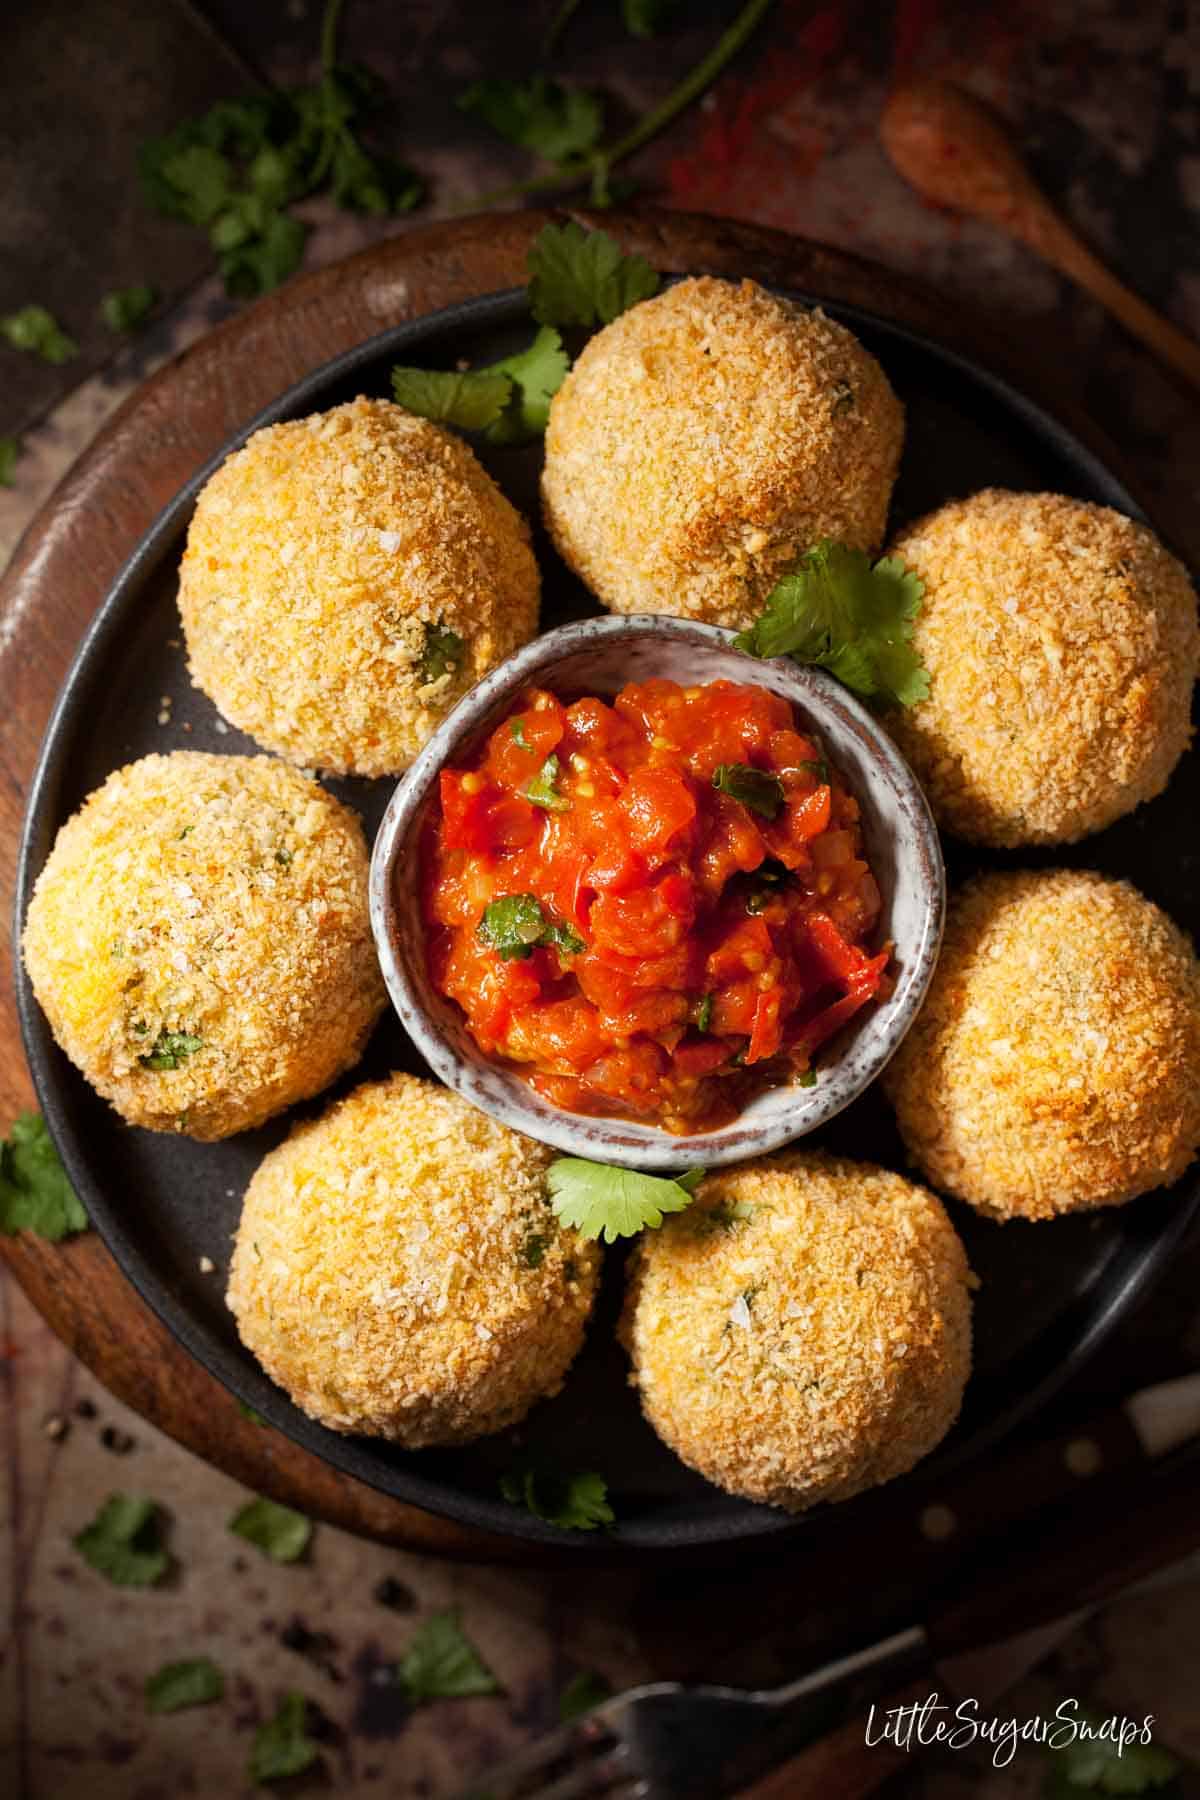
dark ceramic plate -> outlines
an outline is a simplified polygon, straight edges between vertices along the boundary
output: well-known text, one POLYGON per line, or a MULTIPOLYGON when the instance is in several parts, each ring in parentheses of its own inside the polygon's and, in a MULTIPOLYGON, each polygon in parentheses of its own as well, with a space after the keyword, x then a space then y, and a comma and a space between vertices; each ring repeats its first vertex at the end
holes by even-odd
MULTIPOLYGON (((223 1300, 224 1276, 242 1193, 259 1158, 287 1132, 289 1121, 212 1146, 129 1128, 92 1092, 55 1045, 22 973, 18 996, 25 1042, 40 1101, 70 1174, 98 1230, 132 1282, 185 1346, 248 1405, 328 1462, 395 1496, 477 1527, 587 1550, 593 1538, 547 1528, 499 1499, 496 1479, 513 1455, 505 1437, 451 1452, 406 1453, 373 1440, 336 1436, 299 1413, 242 1348, 223 1300), (199 1272, 205 1255, 218 1265, 215 1276, 199 1272)), ((1086 1357, 1180 1238, 1198 1196, 1194 1181, 1110 1213, 1040 1224, 990 1225, 958 1205, 953 1214, 983 1285, 976 1305, 976 1368, 959 1425, 933 1460, 944 1467, 979 1450, 1029 1413, 1086 1357)), ((113 768, 150 751, 184 747, 230 753, 257 749, 236 731, 220 731, 214 706, 188 684, 175 605, 176 571, 195 496, 206 470, 166 510, 126 566, 77 655, 49 726, 29 805, 20 872, 17 920, 60 825, 113 768), (157 724, 163 695, 172 699, 169 725, 157 724)), ((1137 505, 1095 457, 1031 402, 957 355, 877 317, 831 306, 878 357, 908 409, 908 434, 893 523, 988 484, 1057 490, 1137 514, 1137 505)), ((562 1395, 533 1413, 524 1437, 566 1467, 601 1469, 609 1479, 620 1544, 644 1549, 715 1544, 804 1531, 804 1522, 727 1496, 684 1469, 642 1423, 613 1334, 620 1289, 620 1255, 609 1251, 605 1284, 588 1343, 562 1395)), ((318 370, 246 427, 246 431, 368 393, 387 395, 394 360, 440 367, 492 361, 527 342, 530 326, 522 292, 472 302, 385 332, 318 370)), ((1179 853, 1192 838, 1199 782, 1194 750, 1162 799, 1081 847, 1023 860, 1068 862, 1128 875, 1194 933, 1200 924, 1196 859, 1179 853)), ((883 1101, 870 1092, 819 1134, 820 1142, 902 1168, 902 1152, 883 1101)), ((547 628, 598 610, 534 526, 544 578, 543 623, 547 628)), ((524 514, 536 521, 539 449, 489 450, 482 459, 524 514)), ((423 1068, 396 1020, 388 1015, 347 1085, 394 1068, 423 1068)), ((391 782, 331 782, 374 830, 391 790, 391 782)), ((980 860, 951 850, 952 880, 980 860)))

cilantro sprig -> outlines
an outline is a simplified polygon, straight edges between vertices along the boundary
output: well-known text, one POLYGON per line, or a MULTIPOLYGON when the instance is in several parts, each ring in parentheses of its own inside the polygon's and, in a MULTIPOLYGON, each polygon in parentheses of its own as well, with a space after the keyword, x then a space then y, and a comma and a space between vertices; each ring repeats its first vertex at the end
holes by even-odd
POLYGON ((313 1528, 310 1520, 294 1510, 260 1496, 240 1507, 228 1522, 228 1530, 253 1544, 272 1560, 279 1563, 292 1563, 302 1557, 311 1540, 313 1528))
POLYGON ((716 767, 712 776, 713 787, 741 803, 749 810, 770 821, 774 819, 785 803, 785 794, 782 782, 777 775, 746 764, 721 764, 716 767))
POLYGON ((502 961, 525 960, 536 947, 557 948, 563 955, 577 955, 586 948, 584 941, 569 925, 551 920, 534 894, 506 895, 486 907, 478 929, 478 937, 488 947, 496 951, 502 961))
POLYGON ((565 1530, 593 1531, 612 1525, 615 1516, 608 1499, 607 1482, 596 1472, 560 1470, 540 1461, 527 1460, 502 1475, 500 1486, 502 1497, 511 1504, 523 1507, 539 1519, 565 1530))
POLYGON ((599 144, 604 122, 602 97, 593 90, 568 86, 540 72, 521 82, 494 77, 477 81, 457 98, 458 109, 483 122, 508 141, 559 165, 587 155, 599 144))
POLYGON ((0 335, 13 349, 38 356, 50 365, 61 365, 79 354, 79 344, 65 332, 48 309, 38 304, 29 304, 0 319, 0 335))
POLYGON ((147 1496, 114 1493, 104 1504, 91 1523, 74 1537, 74 1545, 88 1565, 117 1586, 145 1587, 159 1584, 168 1572, 170 1558, 161 1541, 161 1513, 156 1503, 147 1496))
POLYGON ((592 326, 607 324, 633 305, 656 294, 661 284, 660 276, 642 256, 624 254, 614 238, 605 231, 586 231, 573 220, 561 226, 549 224, 539 233, 528 253, 530 305, 536 319, 544 324, 592 326))
POLYGON ((554 812, 564 812, 569 810, 570 802, 560 791, 558 785, 561 773, 560 761, 556 754, 551 753, 543 762, 538 772, 523 790, 523 797, 541 809, 554 812))
POLYGON ((761 618, 734 640, 738 648, 756 657, 790 656, 800 663, 823 667, 858 694, 884 705, 915 705, 929 694, 929 675, 910 639, 924 593, 923 582, 897 558, 883 558, 873 563, 866 554, 831 539, 822 539, 802 557, 796 569, 781 579, 769 596, 761 618))
POLYGON ((252 1741, 248 1765, 249 1777, 257 1784, 266 1784, 300 1774, 314 1765, 319 1755, 318 1745, 308 1734, 309 1712, 308 1703, 302 1694, 292 1691, 285 1695, 275 1715, 258 1728, 252 1741))
POLYGON ((89 1220, 69 1181, 42 1117, 28 1110, 13 1123, 8 1138, 0 1141, 0 1232, 11 1235, 25 1228, 53 1242, 88 1229, 89 1220))
POLYGON ((546 326, 539 330, 529 348, 476 371, 433 371, 399 365, 392 369, 393 396, 408 412, 462 429, 482 431, 490 443, 510 445, 524 442, 544 431, 548 419, 550 401, 570 367, 558 333, 546 326))
POLYGON ((558 1158, 548 1166, 547 1178, 551 1204, 561 1223, 578 1230, 583 1237, 611 1242, 662 1226, 664 1215, 681 1212, 689 1206, 705 1171, 696 1168, 677 1178, 656 1177, 579 1158, 558 1158))
POLYGON ((499 1681, 462 1630, 457 1609, 450 1608, 431 1615, 417 1633, 404 1656, 395 1668, 396 1679, 411 1704, 416 1705, 439 1699, 474 1697, 502 1692, 499 1681))
POLYGON ((457 672, 462 663, 466 648, 465 640, 458 634, 439 624, 426 623, 424 630, 424 641, 420 661, 421 676, 427 685, 447 674, 457 672))
POLYGON ((147 200, 162 214, 206 230, 229 295, 248 298, 269 291, 293 273, 302 259, 309 227, 290 210, 298 201, 325 191, 343 210, 376 215, 407 211, 421 199, 422 185, 412 170, 390 158, 369 153, 359 137, 360 124, 381 107, 380 84, 366 70, 338 63, 336 44, 340 0, 326 0, 321 33, 321 76, 315 85, 221 102, 207 112, 140 146, 139 169, 147 200))
POLYGON ((220 1700, 224 1692, 224 1680, 221 1669, 209 1658, 204 1656, 166 1664, 146 1679, 144 1690, 147 1709, 152 1713, 168 1713, 220 1700))
POLYGON ((113 291, 103 297, 100 303, 101 317, 106 326, 115 333, 124 333, 136 330, 156 304, 157 296, 155 289, 150 284, 136 284, 123 289, 113 291))
POLYGON ((190 1033, 164 1030, 159 1035, 150 1051, 138 1059, 141 1066, 154 1071, 169 1071, 178 1069, 189 1058, 203 1047, 203 1039, 190 1033))
POLYGON ((1158 1745, 1119 1741, 1111 1735, 1100 1736, 1105 1722, 1093 1713, 1081 1708, 1075 1720, 1053 1725, 1045 1746, 1049 1765, 1043 1790, 1046 1800, 1065 1800, 1089 1793, 1104 1795, 1144 1795, 1168 1786, 1180 1772, 1181 1763, 1170 1751, 1158 1745), (1078 1727, 1068 1743, 1056 1744, 1055 1739, 1074 1728, 1078 1727))

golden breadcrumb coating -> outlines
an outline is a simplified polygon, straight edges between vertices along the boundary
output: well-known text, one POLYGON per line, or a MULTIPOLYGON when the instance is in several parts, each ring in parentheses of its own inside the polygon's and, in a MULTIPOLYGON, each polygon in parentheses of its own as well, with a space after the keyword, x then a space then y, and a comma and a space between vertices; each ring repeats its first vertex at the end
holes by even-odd
POLYGON ((1073 841, 1100 829, 1162 791, 1190 738, 1191 693, 1200 659, 1196 598, 1186 571, 1147 528, 1105 507, 1058 496, 991 489, 938 509, 902 532, 890 548, 924 579, 925 595, 912 640, 932 674, 929 700, 889 715, 888 725, 919 776, 941 825, 971 842, 1005 847, 1073 841))
POLYGON ((590 340, 551 403, 542 487, 546 525, 565 560, 612 611, 672 613, 734 628, 749 626, 780 576, 819 539, 827 535, 860 549, 875 549, 882 539, 903 437, 903 411, 880 367, 850 332, 818 311, 803 310, 748 281, 739 285, 706 277, 682 281, 623 314, 590 340))
POLYGON ((178 752, 146 757, 113 773, 62 828, 33 892, 23 936, 24 965, 58 1042, 89 1082, 132 1124, 215 1140, 259 1124, 296 1101, 316 1093, 357 1060, 386 1000, 367 919, 367 851, 360 821, 313 780, 270 758, 178 752))
POLYGON ((540 583, 526 524, 460 438, 386 401, 361 398, 322 414, 261 429, 211 477, 198 498, 182 566, 179 598, 193 678, 228 719, 263 745, 303 765, 375 777, 403 772, 454 703, 481 677, 535 634, 540 583), (423 662, 428 630, 454 632, 466 645, 460 667, 438 673, 423 662))
POLYGON ((302 1409, 334 1430, 386 1437, 411 1448, 461 1443, 515 1424, 538 1399, 557 1393, 582 1341, 601 1265, 598 1248, 559 1224, 548 1203, 545 1170, 554 1153, 486 1116, 445 1088, 405 1074, 358 1088, 265 1157, 245 1194, 227 1296, 244 1343, 302 1409))
POLYGON ((727 1491, 796 1511, 856 1494, 905 1472, 937 1445, 956 1419, 971 1363, 967 1256, 939 1200, 897 1174, 813 1152, 791 1152, 719 1172, 704 1180, 692 1208, 642 1236, 634 1254, 621 1330, 648 1422, 684 1462, 727 1491))
POLYGON ((1120 1203, 1180 1177, 1200 1146, 1200 968, 1189 940, 1162 911, 1127 883, 1085 871, 993 873, 971 882, 951 901, 940 962, 922 1012, 883 1077, 908 1149, 930 1182, 998 1218, 1041 1218, 1120 1203))

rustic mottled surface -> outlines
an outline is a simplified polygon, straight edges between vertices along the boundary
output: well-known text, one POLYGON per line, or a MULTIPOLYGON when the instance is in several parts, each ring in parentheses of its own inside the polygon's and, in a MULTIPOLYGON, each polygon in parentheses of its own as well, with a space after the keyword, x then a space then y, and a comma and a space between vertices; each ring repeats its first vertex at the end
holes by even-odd
MULTIPOLYGON (((279 1569, 224 1532, 240 1491, 113 1402, 80 1368, 8 1281, 0 1285, 0 1357, 6 1466, 0 1594, 15 1626, 0 1645, 0 1790, 43 1800, 153 1800, 250 1792, 241 1775, 252 1728, 289 1686, 305 1692, 332 1721, 324 1774, 301 1788, 350 1795, 437 1796, 554 1717, 557 1693, 577 1666, 601 1668, 614 1682, 677 1665, 687 1652, 676 1621, 696 1597, 647 1578, 455 1568, 319 1529, 305 1564, 279 1569), (471 1633, 503 1678, 507 1697, 450 1704, 410 1715, 373 1673, 395 1658, 427 1611, 458 1602, 471 1633), (178 1575, 160 1592, 130 1595, 108 1587, 75 1557, 69 1538, 116 1487, 150 1492, 169 1508, 178 1575), (140 1682, 165 1659, 212 1653, 228 1672, 223 1707, 147 1720, 140 1682), (329 1637, 318 1666, 280 1642, 293 1620, 329 1637), (386 1574, 412 1595, 411 1612, 384 1609, 371 1595, 386 1574), (124 1456, 102 1445, 106 1425, 135 1440, 124 1456), (70 1421, 62 1440, 44 1434, 47 1415, 70 1421)), ((1017 125, 1048 191, 1132 285, 1200 335, 1200 8, 1149 0, 1134 11, 1116 0, 1050 6, 859 0, 848 6, 781 5, 749 54, 709 101, 640 159, 648 193, 678 206, 725 212, 821 237, 937 281, 954 304, 983 305, 1058 352, 1096 416, 1132 453, 1179 544, 1198 556, 1196 404, 1084 300, 998 236, 923 209, 883 162, 872 127, 894 69, 951 71, 1002 106, 1017 125)), ((521 169, 452 111, 452 94, 483 67, 524 71, 532 53, 495 8, 389 6, 385 0, 354 0, 348 48, 373 62, 402 95, 400 140, 442 196, 464 194, 521 169)), ((1114 1606, 998 1709, 1019 1715, 1079 1691, 1101 1711, 1156 1712, 1163 1738, 1200 1757, 1194 1690, 1200 1652, 1196 1583, 1114 1606)), ((84 443, 151 364, 196 336, 226 305, 211 283, 180 295, 162 323, 95 374, 31 431, 15 489, 0 491, 0 555, 84 443)), ((1195 1365, 1200 1357, 1194 1298, 1200 1262, 1194 1249, 1088 1377, 1095 1393, 1195 1365)), ((619 114, 659 97, 706 36, 707 8, 678 40, 650 51, 626 44, 584 7, 562 58, 563 70, 614 87, 619 114)), ((318 8, 277 0, 258 8, 210 7, 236 49, 287 80, 302 75, 318 8)), ((1025 1751, 1010 1771, 992 1773, 985 1756, 948 1756, 905 1779, 911 1795, 940 1800, 971 1792, 1002 1800, 1039 1790, 1041 1758, 1025 1751)), ((34 222, 0 200, 0 235, 35 237, 47 268, 60 261, 65 232, 83 237, 69 184, 40 181, 34 222)), ((117 257, 109 233, 88 232, 95 295, 149 270, 132 224, 117 257)), ((317 209, 312 260, 329 260, 387 230, 317 209)), ((21 366, 23 420, 64 392, 21 366)), ((794 1646, 818 1645, 823 1629, 798 1594, 794 1646)), ((158 275, 168 292, 189 277, 185 268, 158 275)), ((713 1604, 737 1608, 726 1583, 713 1604)), ((4 306, 38 295, 5 290, 4 306)))

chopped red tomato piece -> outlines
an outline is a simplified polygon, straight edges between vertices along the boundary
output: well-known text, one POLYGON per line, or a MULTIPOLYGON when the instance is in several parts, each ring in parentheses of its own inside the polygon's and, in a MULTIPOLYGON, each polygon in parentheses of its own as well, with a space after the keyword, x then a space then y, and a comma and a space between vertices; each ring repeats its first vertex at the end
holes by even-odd
POLYGON ((461 1007, 480 1047, 523 1068, 539 1094, 565 1109, 662 1121, 674 1132, 700 1131, 734 1116, 757 1085, 782 1080, 886 986, 887 953, 865 949, 878 925, 880 895, 863 853, 858 805, 786 702, 758 686, 722 681, 686 689, 665 679, 628 685, 613 702, 589 695, 565 705, 551 693, 530 689, 468 767, 442 773, 439 809, 427 833, 422 881, 432 980, 461 1007), (713 786, 715 770, 740 764, 744 779, 713 786), (520 931, 504 938, 517 900, 520 931))

